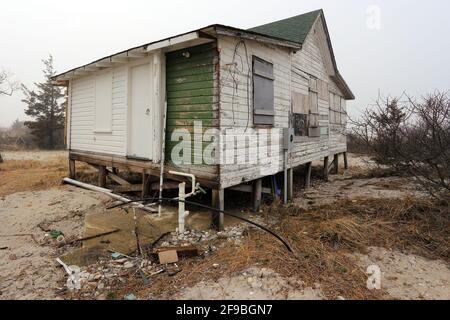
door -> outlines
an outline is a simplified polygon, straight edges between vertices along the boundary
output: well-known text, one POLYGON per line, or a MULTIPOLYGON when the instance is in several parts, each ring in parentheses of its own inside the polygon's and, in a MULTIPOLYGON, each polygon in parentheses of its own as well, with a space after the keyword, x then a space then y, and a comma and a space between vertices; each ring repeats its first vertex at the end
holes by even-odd
POLYGON ((152 100, 153 87, 151 77, 151 63, 134 67, 131 68, 130 72, 131 90, 130 94, 131 112, 129 144, 129 156, 134 158, 152 160, 153 154, 153 123, 152 119, 153 113, 151 104, 152 100))

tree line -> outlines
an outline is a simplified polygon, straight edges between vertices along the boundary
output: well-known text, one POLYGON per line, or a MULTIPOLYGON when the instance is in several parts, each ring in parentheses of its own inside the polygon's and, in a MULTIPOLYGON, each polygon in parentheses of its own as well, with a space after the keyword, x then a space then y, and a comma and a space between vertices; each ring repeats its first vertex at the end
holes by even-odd
POLYGON ((56 71, 53 65, 53 58, 51 55, 46 59, 42 60, 44 66, 43 71, 43 82, 35 83, 31 90, 25 85, 12 80, 13 76, 4 70, 0 70, 0 96, 11 96, 18 91, 22 91, 24 97, 22 101, 25 105, 25 114, 33 120, 23 122, 17 121, 8 129, 0 133, 0 144, 6 144, 17 143, 26 147, 34 146, 43 149, 59 149, 64 147, 65 106, 64 95, 66 90, 58 86, 53 85, 52 77, 56 75, 56 71))

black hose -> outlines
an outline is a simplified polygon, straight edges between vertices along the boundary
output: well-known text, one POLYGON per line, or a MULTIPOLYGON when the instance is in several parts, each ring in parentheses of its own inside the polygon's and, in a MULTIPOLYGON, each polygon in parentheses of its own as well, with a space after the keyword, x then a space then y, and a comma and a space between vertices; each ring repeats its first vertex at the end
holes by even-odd
POLYGON ((198 203, 188 201, 184 200, 169 198, 161 198, 157 199, 151 198, 148 198, 139 200, 126 202, 107 208, 109 210, 116 208, 122 207, 131 204, 144 202, 149 200, 156 201, 150 204, 149 205, 164 201, 167 202, 172 202, 183 203, 201 208, 210 210, 222 213, 226 215, 248 223, 257 227, 265 231, 273 236, 283 243, 283 245, 287 248, 289 252, 293 253, 292 249, 289 245, 286 240, 285 240, 280 236, 271 230, 259 224, 247 219, 225 211, 205 205, 198 203))

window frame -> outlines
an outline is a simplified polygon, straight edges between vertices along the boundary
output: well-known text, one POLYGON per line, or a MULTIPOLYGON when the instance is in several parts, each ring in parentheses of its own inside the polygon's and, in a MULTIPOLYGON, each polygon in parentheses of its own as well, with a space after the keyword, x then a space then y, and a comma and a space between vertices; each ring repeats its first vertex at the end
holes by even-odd
POLYGON ((252 98, 253 118, 253 122, 254 126, 275 126, 275 85, 274 68, 274 64, 257 56, 253 55, 252 58, 252 82, 253 86, 252 98), (264 108, 258 107, 256 104, 256 98, 257 92, 254 80, 258 78, 265 80, 269 80, 271 84, 273 89, 271 110, 264 108), (271 69, 269 73, 259 70, 256 66, 257 61, 258 62, 264 65, 270 66, 271 69))

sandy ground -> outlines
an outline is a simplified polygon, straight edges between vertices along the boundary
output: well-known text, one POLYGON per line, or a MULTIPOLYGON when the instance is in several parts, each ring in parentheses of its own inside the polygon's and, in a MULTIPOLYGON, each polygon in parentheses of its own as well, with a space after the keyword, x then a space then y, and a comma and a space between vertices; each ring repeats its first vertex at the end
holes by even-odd
POLYGON ((184 300, 221 300, 225 299, 240 300, 322 300, 324 297, 320 289, 320 284, 315 288, 306 287, 294 279, 287 279, 282 277, 272 270, 264 268, 251 268, 239 274, 231 277, 225 277, 220 279, 216 282, 202 282, 191 288, 183 289, 176 298, 184 300))
POLYGON ((439 260, 431 261, 415 255, 406 255, 399 252, 381 248, 371 247, 368 255, 356 255, 359 265, 365 269, 373 265, 378 266, 381 271, 381 286, 395 299, 413 300, 422 299, 428 300, 432 299, 443 300, 450 300, 450 272, 449 265, 444 262, 439 260))
POLYGON ((52 189, 44 191, 18 193, 4 197, 0 202, 0 247, 5 249, 0 250, 0 299, 52 299, 57 297, 55 292, 58 287, 58 283, 65 275, 60 268, 56 267, 55 259, 57 255, 57 248, 53 245, 44 242, 45 233, 37 226, 44 221, 53 230, 61 230, 66 237, 79 236, 82 232, 86 212, 101 212, 105 210, 102 202, 106 199, 101 195, 83 190, 70 187, 65 187, 60 189, 52 189), (12 235, 23 235, 32 234, 35 240, 30 236, 8 236, 12 235))
MULTIPOLYGON (((58 290, 66 277, 62 269, 56 266, 55 258, 67 252, 44 240, 45 234, 38 225, 44 221, 51 229, 60 230, 67 236, 79 236, 84 229, 86 215, 105 212, 105 203, 108 199, 103 195, 71 187, 64 186, 40 191, 29 191, 14 193, 0 197, 0 299, 58 299, 58 290), (34 239, 27 234, 34 234, 34 239)), ((382 286, 394 299, 450 299, 450 266, 444 261, 431 261, 418 256, 409 255, 381 248, 372 248, 367 255, 354 254, 362 270, 374 264, 379 266, 382 272, 382 286)), ((320 290, 320 284, 313 288, 306 287, 292 279, 285 279, 271 270, 262 268, 249 266, 248 271, 223 278, 216 282, 205 281, 190 288, 181 289, 177 298, 183 299, 327 299, 320 290)), ((307 191, 297 190, 296 203, 306 206, 332 202, 343 197, 354 197, 401 198, 410 195, 417 195, 414 185, 401 178, 392 177, 368 179, 350 179, 352 170, 340 176, 333 176, 329 184, 314 181, 312 190, 307 191)), ((27 160, 32 159, 56 159, 65 153, 59 152, 5 152, 5 159, 27 160)), ((368 163, 356 157, 350 157, 350 165, 357 169, 365 167, 368 163)))
MULTIPOLYGON (((329 182, 325 182, 321 180, 312 180, 312 187, 308 190, 300 189, 296 190, 296 196, 293 202, 297 205, 306 208, 331 204, 340 199, 348 199, 352 200, 360 198, 385 199, 399 199, 409 197, 426 196, 417 190, 417 187, 410 179, 399 177, 361 178, 363 179, 353 178, 353 176, 358 176, 359 174, 368 170, 377 168, 376 164, 367 157, 353 155, 349 155, 349 170, 345 172, 341 162, 340 175, 329 175, 329 182)), ((318 162, 313 164, 320 168, 322 164, 318 162)))

